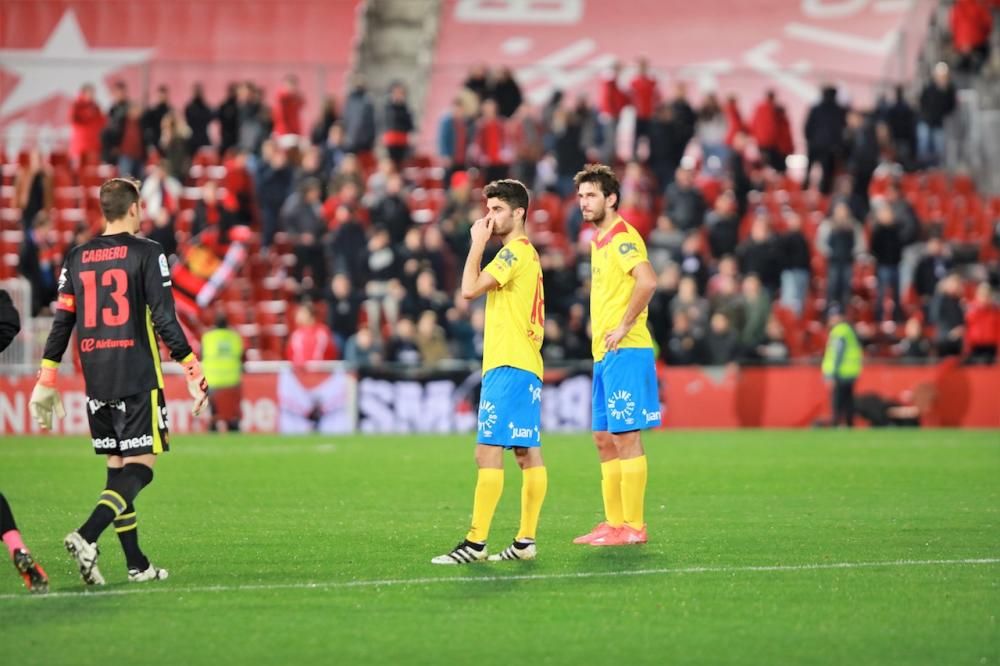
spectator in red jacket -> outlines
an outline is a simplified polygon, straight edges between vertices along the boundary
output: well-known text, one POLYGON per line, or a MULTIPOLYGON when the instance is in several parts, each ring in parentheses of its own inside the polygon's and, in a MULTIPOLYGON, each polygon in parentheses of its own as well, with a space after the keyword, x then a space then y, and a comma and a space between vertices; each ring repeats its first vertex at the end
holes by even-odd
POLYGON ((81 89, 79 95, 71 107, 71 133, 69 153, 74 165, 78 167, 96 160, 99 154, 101 146, 100 136, 105 124, 105 119, 104 115, 94 100, 94 87, 90 84, 86 84, 81 89))
POLYGON ((127 175, 137 179, 141 179, 145 167, 146 155, 146 147, 144 143, 141 123, 142 109, 137 103, 129 102, 126 116, 123 122, 120 144, 118 146, 118 169, 120 175, 127 175))
POLYGON ((635 137, 633 151, 637 146, 641 138, 649 139, 651 125, 654 112, 660 100, 660 96, 655 78, 649 74, 648 59, 643 57, 638 60, 638 70, 636 75, 630 83, 631 101, 636 113, 635 137))
POLYGON ((302 135, 301 112, 305 104, 304 99, 300 91, 297 76, 290 74, 285 77, 283 85, 278 89, 272 109, 272 119, 275 136, 292 135, 302 135))
POLYGON ((54 206, 54 179, 52 167, 43 160, 40 150, 36 148, 29 153, 27 163, 19 163, 14 179, 14 207, 20 209, 22 221, 23 230, 27 232, 32 228, 37 214, 41 211, 46 211, 54 206))
POLYGON ((482 116, 478 124, 476 132, 475 146, 479 164, 483 169, 486 182, 508 177, 510 159, 504 120, 499 117, 497 105, 494 100, 488 99, 482 103, 482 116))
POLYGON ((654 226, 654 219, 650 210, 642 206, 639 197, 633 194, 624 197, 618 212, 623 218, 628 220, 629 222, 644 239, 648 237, 654 226))
POLYGON ((1000 306, 993 300, 991 287, 987 281, 979 284, 976 290, 975 297, 970 303, 966 311, 966 329, 965 342, 970 361, 991 364, 995 362, 998 346, 1000 342, 1000 306))
POLYGON ((786 158, 794 152, 794 144, 789 120, 784 106, 779 105, 776 107, 777 119, 777 148, 780 158, 775 168, 780 173, 784 173, 786 169, 786 158))
POLYGON ((601 161, 607 164, 614 164, 616 157, 617 128, 622 111, 630 102, 628 94, 622 90, 618 83, 621 73, 621 66, 620 62, 615 62, 601 80, 598 98, 598 106, 602 128, 603 144, 600 150, 601 161))
POLYGON ((768 164, 776 170, 783 171, 785 166, 780 152, 781 136, 781 121, 774 91, 768 89, 765 99, 760 102, 756 108, 752 117, 750 128, 751 133, 768 164))
POLYGON ((737 134, 743 133, 747 133, 748 129, 739 109, 737 97, 730 95, 726 100, 723 110, 726 118, 727 126, 727 132, 725 138, 725 142, 727 146, 732 147, 737 134))
POLYGON ((317 322, 312 305, 306 303, 295 310, 295 327, 288 340, 286 348, 286 358, 296 366, 301 366, 311 361, 336 360, 339 356, 339 350, 326 324, 317 322))
POLYGON ((254 186, 252 177, 247 167, 247 155, 243 152, 237 152, 224 161, 226 172, 221 184, 227 192, 230 199, 236 205, 230 207, 237 213, 238 223, 250 226, 255 225, 257 209, 254 197, 254 186))
POLYGON ((950 18, 953 44, 959 56, 958 69, 966 71, 978 71, 989 53, 989 40, 992 27, 992 16, 984 0, 957 0, 952 7, 950 18))

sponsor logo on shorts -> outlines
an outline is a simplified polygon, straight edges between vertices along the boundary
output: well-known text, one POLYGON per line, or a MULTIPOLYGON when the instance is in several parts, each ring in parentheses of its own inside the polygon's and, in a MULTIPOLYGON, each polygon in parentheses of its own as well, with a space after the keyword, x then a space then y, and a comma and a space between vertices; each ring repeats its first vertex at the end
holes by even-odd
POLYGON ((648 411, 643 408, 642 413, 645 418, 645 423, 650 423, 656 421, 661 420, 661 410, 652 411, 648 411))
POLYGON ((117 448, 117 440, 113 437, 108 437, 106 438, 93 438, 92 441, 93 447, 100 450, 115 449, 117 448))
POLYGON ((542 387, 531 384, 528 388, 531 396, 532 405, 536 402, 540 402, 541 398, 542 387))
POLYGON ((144 436, 120 440, 119 445, 119 449, 123 451, 140 448, 149 447, 153 447, 153 439, 151 435, 142 435, 144 436))
POLYGON ((478 425, 478 429, 485 437, 491 437, 498 418, 495 404, 487 400, 481 400, 479 410, 478 425))
POLYGON ((527 428, 516 426, 513 422, 509 422, 508 427, 512 439, 535 439, 537 442, 538 436, 538 428, 527 428))
POLYGON ((622 420, 628 425, 634 424, 635 420, 633 414, 636 406, 629 391, 619 390, 614 392, 608 400, 607 407, 609 413, 615 420, 622 420))
POLYGON ((89 353, 96 350, 113 349, 126 349, 133 348, 136 343, 134 339, 106 339, 82 338, 79 345, 81 353, 89 353))
POLYGON ((126 412, 125 404, 124 401, 101 401, 93 399, 88 399, 88 408, 91 414, 95 414, 97 411, 106 406, 120 411, 124 413, 126 412))

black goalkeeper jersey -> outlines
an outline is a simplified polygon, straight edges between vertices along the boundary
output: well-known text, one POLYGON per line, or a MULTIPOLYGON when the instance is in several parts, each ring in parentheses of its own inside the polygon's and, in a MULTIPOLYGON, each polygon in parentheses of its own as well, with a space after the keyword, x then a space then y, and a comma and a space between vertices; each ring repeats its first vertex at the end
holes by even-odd
POLYGON ((153 241, 122 233, 100 236, 68 252, 60 277, 56 316, 44 350, 44 359, 59 363, 75 328, 77 349, 85 379, 87 397, 103 401, 115 400, 163 387, 156 333, 165 342, 174 360, 181 361, 191 354, 192 350, 177 320, 171 288, 169 267, 161 246, 153 241))

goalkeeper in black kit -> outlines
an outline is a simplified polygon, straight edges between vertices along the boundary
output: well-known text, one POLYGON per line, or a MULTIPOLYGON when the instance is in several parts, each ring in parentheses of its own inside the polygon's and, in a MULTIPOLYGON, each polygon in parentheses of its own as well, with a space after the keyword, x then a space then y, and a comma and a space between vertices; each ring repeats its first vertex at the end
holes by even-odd
POLYGON ((87 394, 87 414, 95 453, 107 457, 107 482, 94 509, 82 526, 66 536, 64 543, 88 586, 105 584, 97 565, 99 535, 113 523, 125 554, 130 582, 140 582, 167 578, 167 571, 152 565, 139 546, 135 497, 152 481, 155 456, 168 450, 168 431, 157 335, 164 341, 174 359, 183 365, 196 416, 206 406, 208 387, 199 364, 177 320, 171 291, 170 270, 160 244, 134 236, 139 229, 141 201, 137 182, 116 177, 100 187, 100 205, 107 224, 103 234, 69 251, 60 276, 56 316, 44 350, 41 370, 30 400, 31 414, 43 429, 51 429, 53 417, 62 418, 65 413, 57 389, 57 369, 74 331, 87 394))

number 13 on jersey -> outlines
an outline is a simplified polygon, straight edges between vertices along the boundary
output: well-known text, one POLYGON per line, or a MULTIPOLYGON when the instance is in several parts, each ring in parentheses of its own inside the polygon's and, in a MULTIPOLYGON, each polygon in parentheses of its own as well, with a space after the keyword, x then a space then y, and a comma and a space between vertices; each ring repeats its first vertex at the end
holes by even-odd
MULTIPOLYGON (((103 326, 110 327, 117 327, 126 323, 130 315, 130 305, 127 298, 128 278, 126 271, 119 268, 111 268, 102 272, 100 276, 100 286, 104 288, 111 288, 110 295, 112 302, 112 307, 101 307, 101 321, 103 326)), ((93 270, 88 270, 80 272, 80 279, 83 286, 84 314, 84 326, 89 329, 98 327, 97 310, 99 295, 97 272, 93 270)))

